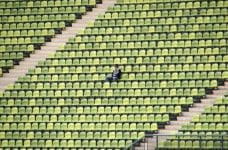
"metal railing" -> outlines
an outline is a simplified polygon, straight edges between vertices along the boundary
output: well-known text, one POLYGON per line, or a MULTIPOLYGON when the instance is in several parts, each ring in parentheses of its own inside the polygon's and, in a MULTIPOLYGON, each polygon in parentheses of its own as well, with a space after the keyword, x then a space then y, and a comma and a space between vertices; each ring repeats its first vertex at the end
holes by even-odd
POLYGON ((192 135, 186 135, 177 134, 173 135, 155 134, 146 135, 146 136, 141 138, 137 140, 131 145, 124 150, 135 150, 136 147, 140 147, 140 149, 147 150, 153 150, 168 149, 172 148, 177 149, 190 148, 194 149, 213 148, 221 150, 228 150, 228 131, 226 135, 211 134, 213 135, 202 135, 198 134, 192 135), (151 145, 150 141, 147 139, 151 139, 152 137, 154 141, 155 139, 155 143, 153 142, 154 145, 151 145), (183 143, 187 142, 186 143, 186 144, 183 143), (166 142, 169 141, 168 143, 166 142))

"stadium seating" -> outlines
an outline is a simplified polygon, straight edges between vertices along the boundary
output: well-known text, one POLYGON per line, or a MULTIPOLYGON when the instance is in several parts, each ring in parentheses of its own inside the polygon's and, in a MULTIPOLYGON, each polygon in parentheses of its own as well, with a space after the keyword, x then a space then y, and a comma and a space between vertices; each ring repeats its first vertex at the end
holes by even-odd
POLYGON ((203 114, 194 117, 191 123, 184 126, 182 128, 179 132, 179 136, 178 136, 171 138, 164 143, 159 149, 175 148, 184 149, 184 148, 191 149, 201 148, 201 149, 205 148, 218 149, 227 149, 228 147, 228 113, 227 115, 228 109, 227 105, 228 103, 228 96, 225 97, 217 100, 215 104, 211 107, 207 108, 203 114))
MULTIPOLYGON (((39 49, 41 45, 50 40, 50 38, 54 36, 67 26, 71 25, 71 23, 77 19, 88 10, 96 5, 96 0, 52 0, 48 1, 44 0, 31 1, 33 0, 25 1, 1 0, 0 5, 0 67, 3 71, 3 72, 7 72, 9 68, 12 68, 14 64, 16 64, 25 57, 29 56, 29 54, 34 52, 35 49, 39 49)), ((2 70, 0 72, 0 77, 2 74, 2 70)))
POLYGON ((36 68, 30 70, 26 76, 20 78, 14 85, 9 87, 0 97, 0 143, 1 147, 32 148, 70 148, 93 149, 122 149, 130 146, 135 140, 139 139, 149 132, 154 133, 198 99, 204 96, 209 89, 216 88, 220 82, 228 78, 227 55, 227 1, 223 0, 200 1, 190 0, 118 0, 117 4, 94 22, 90 23, 87 28, 79 33, 75 38, 69 39, 68 43, 45 61, 40 62, 36 68), (113 64, 118 64, 122 70, 122 78, 117 82, 104 82, 105 77, 112 71, 113 64))

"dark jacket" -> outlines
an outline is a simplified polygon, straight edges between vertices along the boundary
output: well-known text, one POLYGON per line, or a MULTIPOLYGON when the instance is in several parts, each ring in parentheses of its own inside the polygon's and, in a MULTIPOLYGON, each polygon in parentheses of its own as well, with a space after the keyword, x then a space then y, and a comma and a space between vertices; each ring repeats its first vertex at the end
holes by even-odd
POLYGON ((121 69, 117 69, 119 70, 117 72, 113 71, 112 76, 114 78, 120 79, 121 77, 121 69))

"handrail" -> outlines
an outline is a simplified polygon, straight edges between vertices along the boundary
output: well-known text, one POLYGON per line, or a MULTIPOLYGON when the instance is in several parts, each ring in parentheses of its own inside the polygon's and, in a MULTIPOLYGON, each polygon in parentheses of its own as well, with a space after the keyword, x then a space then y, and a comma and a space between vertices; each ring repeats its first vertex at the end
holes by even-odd
MULTIPOLYGON (((206 135, 193 134, 189 135, 183 134, 146 134, 145 136, 140 138, 140 139, 137 140, 126 148, 123 150, 129 150, 135 146, 135 144, 140 143, 140 141, 144 140, 148 137, 154 137, 156 140, 156 148, 160 149, 159 148, 159 137, 167 136, 170 137, 177 137, 177 140, 181 140, 180 137, 185 137, 183 136, 188 137, 186 136, 191 137, 188 139, 196 140, 200 141, 199 144, 199 148, 202 148, 202 142, 200 142, 205 139, 206 140, 212 140, 219 141, 221 143, 221 147, 219 148, 223 149, 225 148, 224 141, 228 141, 228 134, 226 135, 222 135, 214 134, 208 135, 204 134, 206 135), (216 135, 217 139, 212 138, 215 137, 216 135), (198 137, 198 139, 197 139, 193 137, 198 137), (211 138, 207 137, 210 136, 211 138), (202 138, 205 137, 207 138, 202 138)), ((180 146, 180 142, 178 142, 178 146, 175 148, 181 148, 180 146)), ((144 147, 145 150, 149 149, 148 148, 144 147)))
POLYGON ((142 138, 141 136, 141 138, 136 140, 136 141, 131 144, 126 148, 123 150, 128 150, 133 147, 136 143, 138 143, 142 140, 146 138, 144 135, 142 138))

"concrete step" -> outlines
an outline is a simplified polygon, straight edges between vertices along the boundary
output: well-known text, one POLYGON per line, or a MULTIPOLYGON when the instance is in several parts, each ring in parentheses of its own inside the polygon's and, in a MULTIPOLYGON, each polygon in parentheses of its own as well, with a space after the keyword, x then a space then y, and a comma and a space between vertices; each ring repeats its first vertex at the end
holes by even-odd
MULTIPOLYGON (((76 30, 73 29, 72 31, 72 27, 68 27, 67 26, 66 31, 61 32, 64 34, 67 34, 69 36, 75 36, 73 35, 77 32, 73 32, 76 30)), ((64 36, 62 37, 66 37, 68 36, 64 36)), ((75 24, 76 24, 76 23, 75 22, 75 24)))
MULTIPOLYGON (((190 108, 189 107, 189 112, 196 113, 204 111, 204 107, 201 106, 197 107, 199 106, 194 106, 190 108)), ((203 105, 206 106, 208 105, 203 105)))
MULTIPOLYGON (((85 25, 81 23, 82 24, 73 24, 72 27, 77 28, 81 28, 85 27, 85 25)), ((74 31, 74 30, 73 29, 73 31, 74 31)))
MULTIPOLYGON (((31 58, 26 58, 25 61, 29 60, 30 61, 36 62, 37 61, 41 60, 43 59, 38 56, 35 56, 31 58)), ((24 64, 28 64, 23 61, 24 62, 20 63, 20 65, 24 64)))
MULTIPOLYGON (((171 134, 173 132, 169 130, 168 132, 164 127, 164 129, 160 129, 157 134, 161 135, 163 134, 167 135, 165 134, 171 134), (166 131, 167 131, 167 132, 166 133, 166 131)), ((155 133, 155 135, 156 135, 156 134, 155 133)))
POLYGON ((200 112, 204 111, 204 108, 209 105, 205 104, 203 105, 199 105, 201 106, 194 105, 193 107, 189 108, 189 111, 194 112, 200 112), (190 109, 191 109, 191 110, 190 111, 190 109))
POLYGON ((221 95, 213 94, 215 95, 207 95, 206 98, 213 99, 217 98, 217 97, 221 95))
POLYGON ((189 121, 193 118, 190 116, 179 116, 181 117, 177 117, 177 120, 178 122, 183 121, 184 122, 189 121))
POLYGON ((25 67, 24 69, 20 67, 20 70, 13 70, 9 72, 14 73, 19 73, 27 71, 27 69, 25 67))
POLYGON ((52 39, 52 42, 57 39, 61 38, 65 40, 68 40, 68 38, 76 36, 75 35, 74 30, 71 29, 73 28, 69 29, 68 28, 68 33, 67 31, 62 33, 63 34, 56 35, 54 39, 52 39), (70 29, 70 33, 69 31, 70 29), (66 34, 66 35, 65 36, 65 34, 66 34))
POLYGON ((228 85, 224 85, 226 86, 218 86, 218 89, 227 90, 228 90, 228 85))
POLYGON ((133 150, 148 150, 150 149, 146 149, 143 147, 137 147, 133 150))
POLYGON ((179 125, 173 124, 175 125, 166 126, 165 129, 167 130, 171 130, 171 131, 175 130, 179 130, 181 127, 181 125, 179 125))
POLYGON ((195 107, 199 108, 203 108, 208 105, 211 104, 210 101, 202 101, 204 102, 198 103, 193 104, 193 109, 195 107))
MULTIPOLYGON (((55 45, 60 43, 52 42, 53 41, 49 42, 47 42, 43 45, 47 46, 52 47, 58 47, 55 45)), ((53 38, 52 40, 54 40, 53 38)))
POLYGON ((211 99, 201 99, 201 103, 211 104, 215 104, 214 103, 211 99))
MULTIPOLYGON (((67 41, 64 39, 55 39, 57 40, 53 40, 53 42, 62 42, 60 43, 65 42, 67 41)), ((67 39, 70 38, 69 36, 67 39)))
POLYGON ((228 90, 224 89, 226 90, 223 89, 219 90, 221 89, 217 90, 214 90, 213 93, 216 94, 222 94, 227 92, 228 90))
POLYGON ((197 112, 190 112, 192 113, 186 112, 182 112, 183 117, 184 116, 191 117, 197 114, 199 113, 197 112))
MULTIPOLYGON (((175 125, 182 125, 186 123, 187 119, 186 120, 182 120, 174 121, 170 121, 170 124, 175 125)), ((190 117, 188 121, 191 121, 190 117)))
POLYGON ((137 148, 134 148, 134 150, 144 150, 144 148, 139 147, 135 147, 137 148))

